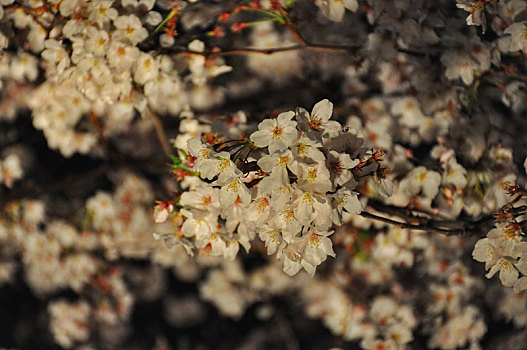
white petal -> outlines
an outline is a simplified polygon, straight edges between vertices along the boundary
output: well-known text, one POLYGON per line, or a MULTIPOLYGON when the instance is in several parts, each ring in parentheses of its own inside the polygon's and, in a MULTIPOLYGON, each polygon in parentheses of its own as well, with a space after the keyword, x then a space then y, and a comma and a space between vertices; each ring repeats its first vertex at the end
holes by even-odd
POLYGON ((254 144, 258 147, 264 147, 268 146, 272 138, 272 134, 270 132, 262 131, 257 131, 250 135, 250 140, 254 142, 254 144))
POLYGON ((302 265, 300 263, 296 262, 293 261, 286 257, 285 256, 284 261, 283 271, 290 276, 294 276, 295 275, 299 272, 302 267, 302 265))
POLYGON ((513 290, 516 293, 518 293, 522 291, 527 289, 527 277, 525 276, 519 279, 518 279, 514 285, 513 290))
POLYGON ((302 266, 308 274, 312 277, 314 276, 316 269, 317 268, 313 265, 309 263, 304 259, 301 263, 302 266))
POLYGON ((295 114, 293 111, 287 111, 289 112, 284 112, 279 114, 277 118, 277 120, 279 124, 283 124, 287 122, 287 121, 291 121, 295 114))
POLYGON ((503 260, 502 265, 499 276, 501 281, 503 285, 507 287, 511 287, 515 284, 518 279, 519 274, 515 267, 510 262, 503 260))
POLYGON ((324 99, 316 104, 313 108, 311 115, 312 117, 316 117, 322 121, 326 121, 331 118, 332 113, 333 109, 333 105, 328 99, 324 99))

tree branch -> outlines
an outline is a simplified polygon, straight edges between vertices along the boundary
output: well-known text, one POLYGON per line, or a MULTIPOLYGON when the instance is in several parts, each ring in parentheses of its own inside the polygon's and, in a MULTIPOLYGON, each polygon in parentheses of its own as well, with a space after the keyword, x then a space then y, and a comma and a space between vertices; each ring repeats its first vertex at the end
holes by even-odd
POLYGON ((160 143, 167 158, 170 159, 171 152, 171 148, 162 124, 161 120, 156 116, 154 112, 147 108, 145 113, 146 113, 148 117, 152 120, 157 137, 160 143))
POLYGON ((360 214, 362 217, 379 221, 402 228, 416 230, 432 232, 442 234, 448 236, 477 235, 481 233, 484 226, 495 221, 493 215, 487 215, 473 221, 455 220, 435 220, 428 217, 413 215, 412 209, 404 208, 388 205, 378 201, 370 200, 369 206, 376 211, 400 218, 405 221, 398 221, 364 211, 360 214))
POLYGON ((262 54, 269 55, 273 53, 300 50, 312 50, 336 52, 343 51, 351 52, 361 48, 358 46, 351 46, 327 44, 306 43, 305 45, 298 44, 285 47, 263 48, 262 49, 256 48, 235 48, 217 51, 213 50, 203 51, 204 52, 190 50, 182 48, 169 52, 175 54, 186 54, 199 55, 208 58, 213 58, 223 56, 242 54, 262 54))

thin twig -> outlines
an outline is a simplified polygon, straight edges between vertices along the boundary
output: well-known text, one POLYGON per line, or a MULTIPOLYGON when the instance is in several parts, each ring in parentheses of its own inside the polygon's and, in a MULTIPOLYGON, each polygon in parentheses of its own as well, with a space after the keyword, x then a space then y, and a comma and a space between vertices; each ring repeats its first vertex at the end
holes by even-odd
POLYGON ((476 235, 482 232, 482 227, 491 223, 496 219, 491 215, 487 215, 475 220, 435 220, 428 217, 417 216, 412 213, 412 209, 392 206, 376 201, 370 201, 369 206, 376 211, 400 218, 403 222, 391 219, 368 212, 362 212, 360 215, 367 218, 387 223, 401 228, 425 231, 439 233, 447 236, 460 235, 476 235))
POLYGON ((147 109, 146 112, 147 115, 153 122, 157 137, 161 145, 166 156, 166 157, 170 159, 171 152, 171 148, 162 124, 161 120, 149 109, 147 109))
POLYGON ((174 54, 188 54, 197 55, 212 59, 216 57, 241 54, 262 54, 269 55, 274 53, 299 50, 313 50, 337 52, 338 51, 347 51, 349 52, 354 51, 359 48, 355 46, 345 46, 329 44, 310 44, 308 45, 293 45, 285 47, 278 47, 261 49, 257 48, 236 48, 218 51, 211 50, 202 52, 184 49, 177 49, 170 52, 174 54))
POLYGON ((362 217, 375 220, 389 224, 395 226, 406 229, 425 231, 439 233, 447 236, 460 235, 464 235, 468 233, 468 231, 464 229, 451 230, 434 227, 430 225, 418 224, 414 224, 396 221, 391 219, 380 216, 364 211, 360 213, 362 217))

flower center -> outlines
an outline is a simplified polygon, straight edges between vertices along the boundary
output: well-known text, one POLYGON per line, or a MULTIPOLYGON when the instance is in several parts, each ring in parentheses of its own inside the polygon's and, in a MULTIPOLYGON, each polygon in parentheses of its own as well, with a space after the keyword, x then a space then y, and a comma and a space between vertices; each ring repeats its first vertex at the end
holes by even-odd
POLYGON ((310 182, 315 182, 317 175, 316 169, 310 169, 309 171, 308 169, 307 177, 310 182))
POLYGON ((317 130, 321 127, 322 123, 321 119, 316 117, 311 117, 310 120, 309 125, 312 129, 317 130))
POLYGON ((278 137, 282 135, 283 131, 283 129, 281 127, 277 126, 272 130, 272 133, 273 137, 278 137))
POLYGON ((308 245, 312 248, 317 248, 320 242, 320 240, 318 236, 314 233, 312 234, 311 234, 309 238, 308 245))
POLYGON ((283 166, 283 167, 287 166, 289 162, 289 158, 286 156, 284 156, 279 158, 278 163, 279 166, 283 166))
POLYGON ((309 146, 305 144, 301 143, 300 143, 296 146, 297 148, 298 154, 303 157, 307 156, 309 146))
POLYGON ((331 167, 334 173, 335 172, 337 174, 341 174, 344 169, 344 168, 341 162, 339 161, 335 161, 337 162, 332 162, 331 167))
POLYGON ((202 205, 204 206, 208 206, 211 202, 211 197, 209 196, 207 196, 203 198, 202 201, 202 205))
POLYGON ((263 213, 264 211, 269 205, 270 204, 268 199, 264 198, 262 198, 258 200, 257 204, 257 208, 258 212, 263 213))

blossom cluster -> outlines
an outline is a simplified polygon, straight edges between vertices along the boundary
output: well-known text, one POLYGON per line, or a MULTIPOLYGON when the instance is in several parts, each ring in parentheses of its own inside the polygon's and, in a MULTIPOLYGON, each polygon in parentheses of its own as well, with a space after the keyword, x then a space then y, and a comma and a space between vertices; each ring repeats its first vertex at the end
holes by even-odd
POLYGON ((241 245, 248 251, 256 234, 264 241, 269 255, 274 255, 283 262, 283 271, 290 275, 294 275, 303 268, 313 276, 317 267, 329 256, 335 256, 330 238, 332 224, 342 224, 342 213, 359 214, 362 208, 357 192, 353 191, 357 184, 355 177, 381 170, 380 159, 382 153, 369 151, 361 147, 363 140, 350 132, 344 131, 338 122, 331 120, 333 104, 326 99, 318 102, 310 113, 301 107, 294 111, 280 113, 276 118, 263 120, 247 140, 208 144, 198 137, 188 139, 186 151, 189 170, 201 179, 180 195, 177 203, 160 203, 156 208, 155 220, 162 223, 171 218, 177 227, 176 233, 162 236, 170 244, 181 243, 191 255, 194 249, 231 260, 235 258, 241 245), (247 159, 241 167, 256 166, 250 171, 246 169, 240 170, 235 162, 247 147, 256 155, 247 159), (235 150, 234 155, 225 150, 235 150))
POLYGON ((472 255, 475 260, 485 263, 485 269, 490 270, 486 276, 491 279, 495 274, 499 272, 499 277, 503 285, 507 287, 513 287, 515 294, 527 289, 527 240, 525 240, 525 219, 526 199, 524 191, 510 183, 503 184, 507 189, 509 193, 515 197, 511 202, 503 206, 496 214, 496 227, 489 231, 486 238, 478 240, 474 248, 472 255))
MULTIPOLYGON (((207 83, 209 78, 228 72, 231 68, 222 64, 221 60, 206 64, 204 57, 190 56, 182 62, 189 70, 189 74, 180 74, 175 67, 180 62, 172 57, 142 51, 138 45, 149 38, 149 34, 162 20, 161 12, 153 10, 155 0, 146 2, 97 0, 88 2, 70 1, 28 2, 27 7, 6 7, 3 14, 6 20, 12 21, 16 30, 27 31, 27 52, 20 52, 15 55, 6 51, 0 52, 0 59, 8 69, 0 71, 0 78, 8 83, 13 80, 18 83, 35 83, 39 75, 39 64, 44 71, 45 81, 35 86, 14 105, 10 107, 6 117, 16 114, 16 110, 25 107, 31 108, 34 127, 43 131, 50 148, 59 150, 64 156, 69 157, 75 153, 88 154, 96 149, 100 137, 109 138, 128 131, 134 124, 134 116, 141 115, 151 127, 150 113, 176 115, 188 104, 197 108, 206 108, 223 99, 221 92, 212 90, 207 83)), ((190 50, 203 51, 203 42, 196 40, 187 44, 190 50)), ((5 49, 8 45, 8 40, 2 36, 0 48, 5 49)))

